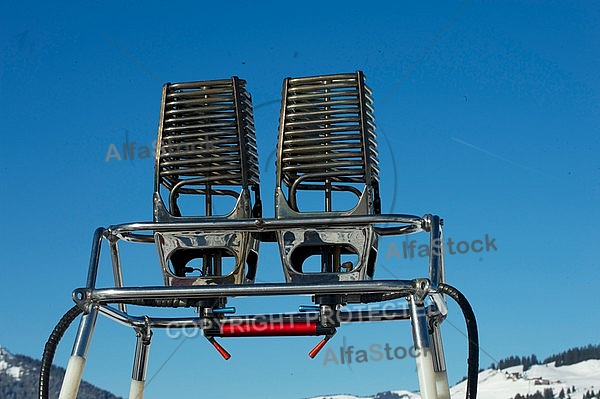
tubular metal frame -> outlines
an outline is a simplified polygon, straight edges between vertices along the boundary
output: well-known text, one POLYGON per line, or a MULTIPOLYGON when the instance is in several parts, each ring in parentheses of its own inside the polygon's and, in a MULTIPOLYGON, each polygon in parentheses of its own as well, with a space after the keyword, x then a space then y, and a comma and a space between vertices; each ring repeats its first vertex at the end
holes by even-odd
MULTIPOLYGON (((368 216, 380 213, 379 185, 375 130, 371 92, 365 82, 365 75, 360 71, 352 73, 284 79, 278 139, 275 214, 278 219, 319 216, 334 218, 362 215, 368 216), (300 210, 296 196, 299 191, 323 193, 324 201, 322 209, 315 211, 300 210), (333 192, 346 192, 356 195, 356 202, 351 209, 343 211, 334 208, 333 192)), ((322 281, 349 281, 370 279, 374 276, 378 236, 370 224, 349 229, 330 226, 293 228, 276 232, 286 281, 308 283, 322 281), (312 256, 320 259, 320 272, 308 272, 304 267, 305 261, 312 256), (349 255, 346 262, 343 255, 349 255)))
MULTIPOLYGON (((230 79, 179 83, 167 83, 163 87, 155 164, 154 221, 159 223, 205 221, 217 224, 226 219, 244 219, 261 216, 258 156, 255 136, 251 95, 245 88, 246 82, 234 76, 230 79), (235 204, 226 215, 214 216, 215 198, 227 197, 233 197, 235 204), (181 196, 186 196, 193 200, 193 205, 204 205, 204 214, 195 208, 192 215, 182 212, 179 202, 181 196), (161 190, 166 192, 167 199, 162 199, 161 190), (254 191, 254 202, 250 192, 254 191)), ((200 285, 252 283, 256 272, 259 242, 251 234, 233 231, 211 231, 178 230, 165 232, 156 231, 154 237, 158 251, 164 279, 167 285, 200 285), (187 275, 199 270, 201 276, 187 275), (226 266, 223 261, 230 259, 232 264, 226 266)))
POLYGON ((265 335, 324 335, 323 340, 308 354, 313 358, 343 323, 354 322, 411 320, 415 348, 420 350, 416 359, 421 392, 424 399, 449 399, 449 392, 439 328, 447 313, 444 296, 437 292, 437 286, 444 281, 442 219, 431 215, 419 216, 396 214, 369 216, 352 216, 334 219, 322 217, 280 219, 262 218, 223 221, 217 225, 208 221, 162 223, 148 222, 123 224, 97 229, 94 235, 86 285, 73 291, 73 300, 84 311, 59 399, 75 399, 97 316, 101 315, 133 329, 136 333, 136 347, 130 394, 130 398, 142 399, 152 329, 181 328, 198 328, 226 360, 230 354, 216 342, 215 337, 234 337, 265 335), (429 278, 406 280, 382 280, 302 283, 265 283, 249 285, 148 286, 144 287, 126 286, 122 277, 123 273, 118 244, 122 241, 152 244, 154 233, 176 231, 244 231, 260 237, 295 227, 308 225, 346 227, 370 225, 380 235, 402 235, 427 231, 439 250, 429 252, 429 278), (202 308, 202 299, 224 297, 286 296, 287 295, 334 295, 344 303, 383 302, 390 299, 405 298, 408 302, 408 308, 389 311, 343 311, 338 307, 334 309, 334 314, 323 314, 323 306, 314 308, 307 313, 234 316, 227 315, 218 308, 202 308), (141 305, 147 308, 170 307, 199 307, 199 314, 193 317, 153 317, 147 314, 135 315, 128 311, 127 304, 141 305), (99 270, 101 246, 104 240, 109 244, 115 286, 102 288, 95 286, 99 270), (424 303, 429 296, 429 304, 424 303))
MULTIPOLYGON (((263 218, 260 207, 257 160, 249 94, 242 89, 245 82, 237 79, 164 85, 158 141, 162 144, 163 134, 171 135, 165 145, 176 146, 199 138, 205 142, 197 148, 186 147, 167 157, 158 147, 155 172, 154 221, 123 224, 97 229, 94 234, 86 285, 73 291, 73 299, 83 313, 61 390, 59 399, 76 399, 97 317, 101 315, 135 330, 136 342, 129 399, 143 399, 150 346, 153 329, 197 328, 226 360, 231 356, 214 338, 223 337, 278 336, 324 336, 307 355, 314 358, 342 324, 355 322, 411 320, 421 398, 426 399, 450 399, 440 328, 447 314, 446 299, 442 293, 445 276, 443 254, 442 219, 434 215, 380 214, 377 157, 370 94, 361 72, 321 77, 289 79, 285 83, 298 84, 309 92, 289 92, 299 102, 291 107, 304 108, 309 113, 288 120, 282 112, 278 157, 285 165, 278 165, 274 218, 263 218), (286 283, 242 284, 253 280, 240 272, 239 264, 233 274, 220 279, 190 278, 169 274, 168 263, 171 247, 207 250, 214 248, 215 240, 203 246, 202 240, 220 239, 217 248, 226 248, 224 236, 246 238, 241 247, 256 251, 260 242, 279 242, 286 283), (372 280, 378 239, 382 236, 398 236, 421 232, 429 233, 430 251, 427 277, 408 280, 372 280), (295 270, 286 251, 315 244, 334 247, 349 243, 359 256, 359 262, 349 273, 330 270, 312 275, 295 270), (158 245, 165 286, 127 286, 123 278, 123 266, 119 246, 122 241, 158 245), (311 295, 315 304, 294 314, 232 315, 235 309, 224 306, 230 297, 311 295), (181 216, 177 210, 177 193, 200 195, 233 195, 229 188, 214 188, 211 184, 240 187, 233 212, 222 217, 213 216, 208 203, 205 216, 181 216), (236 126, 222 137, 216 132, 197 127, 199 116, 184 112, 189 103, 207 105, 210 116, 199 119, 222 127, 222 112, 234 112, 236 126), (326 187, 325 212, 299 212, 295 202, 295 190, 320 188, 326 187), (114 282, 110 287, 96 287, 103 241, 108 242, 114 282), (407 299, 407 307, 393 310, 345 311, 342 306, 348 304, 384 302, 400 298, 407 299), (331 211, 331 194, 335 190, 352 192, 358 196, 358 204, 349 211, 331 211), (153 317, 149 310, 162 307, 195 308, 198 315, 187 317, 153 317), (300 129, 289 134, 309 141, 300 145, 300 151, 283 143, 286 121, 300 129), (290 232, 296 235, 314 231, 322 242, 299 241, 285 244, 290 232), (302 158, 305 152, 327 169, 325 182, 302 158), (315 129, 324 129, 328 148, 324 153, 313 145, 320 139, 313 135, 315 129), (191 188, 180 181, 177 167, 187 164, 184 174, 201 173, 190 178, 191 188), (183 102, 170 108, 174 115, 183 111, 183 125, 172 124, 168 101, 183 102), (348 81, 354 82, 359 99, 347 97, 348 81), (168 209, 161 197, 161 184, 170 192, 168 209), (241 169, 234 177, 228 175, 232 162, 241 169), (206 98, 195 98, 198 87, 206 91, 206 98), (207 153, 208 145, 214 138, 216 153, 207 153), (232 149, 240 150, 240 164, 231 153, 232 149), (141 315, 130 312, 127 305, 135 305, 141 315), (255 193, 255 207, 251 207, 250 189, 255 193), (369 256, 373 262, 371 271, 366 267, 369 256), (288 198, 283 194, 282 184, 288 187, 288 198), (191 138, 178 135, 191 130, 191 138), (233 144, 232 130, 240 141, 233 144), (331 99, 339 105, 321 104, 331 99), (178 98, 170 89, 181 90, 178 98), (356 184, 364 184, 362 191, 356 188, 356 184), (325 123, 318 119, 326 114, 325 123)), ((240 249, 238 256, 246 261, 247 253, 240 249)), ((288 91, 284 90, 284 104, 288 104, 288 91)), ((233 128, 231 120, 227 115, 227 128, 233 128)))

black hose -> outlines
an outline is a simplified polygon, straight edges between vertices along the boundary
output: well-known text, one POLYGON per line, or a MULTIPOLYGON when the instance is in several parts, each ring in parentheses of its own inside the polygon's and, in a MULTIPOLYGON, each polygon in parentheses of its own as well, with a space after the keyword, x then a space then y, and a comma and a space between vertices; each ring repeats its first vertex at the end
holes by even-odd
POLYGON ((41 363, 39 379, 39 387, 38 394, 39 399, 48 399, 49 395, 49 390, 50 374, 53 361, 57 346, 69 326, 82 311, 78 306, 75 306, 65 313, 53 330, 45 345, 41 363))
POLYGON ((465 296, 457 289, 447 284, 441 283, 438 287, 438 292, 449 296, 457 302, 461 309, 465 318, 467 328, 468 342, 468 369, 467 378, 466 399, 476 399, 479 367, 479 353, 478 330, 475 316, 471 306, 465 296))

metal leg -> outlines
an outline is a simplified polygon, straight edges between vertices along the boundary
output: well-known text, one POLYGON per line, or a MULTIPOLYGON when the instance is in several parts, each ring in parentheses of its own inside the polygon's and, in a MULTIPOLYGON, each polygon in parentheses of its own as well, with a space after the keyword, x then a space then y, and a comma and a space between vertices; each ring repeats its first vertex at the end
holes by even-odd
POLYGON ((411 321, 415 351, 415 357, 418 375, 421 399, 437 399, 436 378, 433 365, 433 357, 431 351, 430 339, 428 329, 427 316, 422 298, 418 300, 414 294, 408 297, 409 305, 411 316, 411 321))
MULTIPOLYGON (((123 281, 122 270, 119 250, 118 245, 118 240, 113 237, 109 238, 110 246, 110 253, 112 262, 113 270, 113 274, 115 285, 115 287, 120 288, 124 286, 123 281)), ((118 303, 118 308, 121 312, 126 313, 127 311, 126 305, 122 303, 118 303)))
POLYGON ((70 359, 69 359, 59 397, 59 399, 76 399, 83 372, 90 342, 97 318, 98 312, 97 307, 91 306, 89 312, 82 316, 70 359))
POLYGON ((146 326, 143 328, 136 329, 137 340, 134 360, 131 384, 130 387, 129 399, 143 399, 147 366, 152 333, 149 326, 148 318, 146 316, 146 326))
POLYGON ((436 382, 437 399, 450 399, 450 393, 443 348, 440 329, 440 323, 437 319, 432 321, 431 347, 431 351, 436 382))

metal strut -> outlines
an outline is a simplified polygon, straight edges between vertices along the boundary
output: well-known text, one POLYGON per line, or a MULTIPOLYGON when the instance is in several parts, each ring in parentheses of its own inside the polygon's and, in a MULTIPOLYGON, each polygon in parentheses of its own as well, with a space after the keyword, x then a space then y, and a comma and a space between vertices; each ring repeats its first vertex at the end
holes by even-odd
POLYGON ((98 314, 98 306, 91 306, 88 312, 82 316, 70 359, 69 359, 59 397, 59 399, 76 399, 84 368, 91 339, 95 326, 98 314))
POLYGON ((145 325, 140 328, 136 328, 136 347, 133 365, 132 378, 130 388, 129 399, 143 399, 145 384, 147 367, 149 355, 149 350, 151 341, 152 333, 148 316, 145 316, 145 325))

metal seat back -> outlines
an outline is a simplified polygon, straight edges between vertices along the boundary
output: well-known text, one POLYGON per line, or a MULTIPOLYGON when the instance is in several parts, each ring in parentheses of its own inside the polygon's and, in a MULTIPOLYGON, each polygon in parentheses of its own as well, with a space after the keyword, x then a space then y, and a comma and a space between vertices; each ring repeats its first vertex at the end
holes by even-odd
POLYGON ((277 218, 307 218, 307 229, 291 229, 279 233, 278 240, 284 265, 284 273, 288 281, 335 280, 356 280, 373 277, 377 238, 371 226, 365 226, 343 230, 321 226, 311 226, 310 218, 339 217, 354 215, 372 215, 380 212, 378 165, 371 91, 366 85, 364 74, 359 71, 355 73, 284 79, 277 154, 277 181, 275 205, 277 218), (320 259, 319 270, 309 273, 304 266, 305 260, 314 256, 320 259))
MULTIPOLYGON (((242 219, 261 216, 258 160, 251 97, 245 88, 245 81, 234 77, 227 80, 220 80, 165 84, 163 90, 155 168, 154 221, 160 223, 206 221, 218 222, 227 219, 242 219)), ((253 281, 256 267, 258 243, 249 233, 226 231, 181 231, 155 233, 155 240, 158 247, 165 282, 169 285, 236 284, 253 281)))

